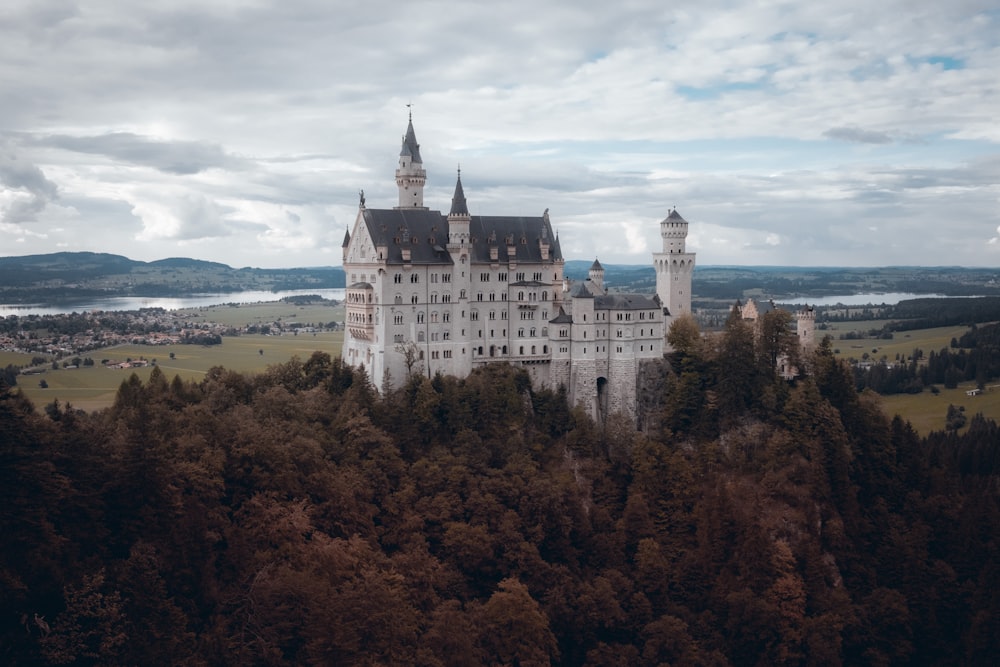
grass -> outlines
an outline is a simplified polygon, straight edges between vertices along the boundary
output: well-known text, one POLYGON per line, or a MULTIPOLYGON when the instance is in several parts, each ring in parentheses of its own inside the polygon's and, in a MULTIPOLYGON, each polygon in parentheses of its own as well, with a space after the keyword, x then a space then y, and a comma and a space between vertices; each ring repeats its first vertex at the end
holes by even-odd
POLYGON ((311 324, 324 324, 333 321, 344 322, 345 309, 343 305, 316 304, 300 305, 284 302, 268 302, 242 305, 220 305, 179 310, 175 313, 193 323, 212 322, 235 327, 281 321, 287 325, 292 323, 311 324))
POLYGON ((940 388, 940 393, 936 395, 929 391, 925 391, 919 394, 901 394, 882 397, 883 410, 890 416, 898 414, 904 419, 909 421, 919 434, 925 436, 932 431, 944 430, 947 411, 950 404, 965 408, 965 414, 970 420, 973 415, 980 413, 996 421, 1000 421, 1000 386, 973 397, 966 396, 966 391, 976 387, 974 382, 960 384, 956 389, 940 388))
POLYGON ((965 326, 942 327, 909 331, 895 332, 892 340, 885 340, 870 338, 858 340, 839 340, 838 335, 856 330, 865 333, 873 328, 881 328, 885 321, 832 323, 829 329, 824 331, 816 331, 817 341, 825 335, 830 335, 832 346, 837 351, 840 358, 861 360, 865 352, 873 360, 879 360, 884 356, 888 362, 895 361, 897 353, 900 357, 909 357, 915 348, 920 348, 926 357, 932 350, 936 352, 948 347, 952 338, 957 338, 968 331, 969 327, 965 326))
MULTIPOLYGON (((264 371, 270 365, 286 362, 296 355, 304 361, 316 350, 335 356, 340 356, 343 340, 343 332, 276 336, 248 335, 237 337, 224 337, 221 345, 211 346, 176 345, 164 346, 130 345, 107 348, 89 354, 98 362, 102 359, 117 361, 144 359, 154 360, 170 381, 176 375, 185 380, 200 380, 214 365, 250 374, 264 371)), ((73 369, 47 370, 43 375, 19 377, 18 388, 40 408, 56 400, 89 411, 110 406, 121 383, 134 373, 145 383, 153 367, 118 370, 98 365, 73 369), (43 378, 49 385, 44 390, 38 384, 43 378)))

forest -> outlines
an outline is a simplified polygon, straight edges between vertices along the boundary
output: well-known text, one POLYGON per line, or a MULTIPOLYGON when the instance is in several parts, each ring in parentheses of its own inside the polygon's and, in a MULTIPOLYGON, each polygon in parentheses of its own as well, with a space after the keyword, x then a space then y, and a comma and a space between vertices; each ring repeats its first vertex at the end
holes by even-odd
POLYGON ((365 374, 319 351, 249 376, 214 367, 200 382, 172 380, 156 368, 147 382, 124 380, 113 407, 89 414, 55 402, 39 410, 10 387, 0 392, 0 533, 5 536, 0 553, 0 658, 7 665, 591 665, 987 665, 1000 653, 1000 427, 977 415, 962 434, 942 431, 921 439, 905 421, 885 418, 874 392, 858 392, 851 369, 834 357, 828 340, 797 364, 805 371, 791 383, 777 378, 773 357, 792 348, 782 326, 761 337, 734 316, 718 336, 701 337, 693 320, 683 318, 670 330, 671 353, 649 402, 643 431, 619 414, 598 425, 567 402, 564 392, 535 388, 520 368, 492 364, 463 379, 412 375, 400 390, 379 395, 365 374))

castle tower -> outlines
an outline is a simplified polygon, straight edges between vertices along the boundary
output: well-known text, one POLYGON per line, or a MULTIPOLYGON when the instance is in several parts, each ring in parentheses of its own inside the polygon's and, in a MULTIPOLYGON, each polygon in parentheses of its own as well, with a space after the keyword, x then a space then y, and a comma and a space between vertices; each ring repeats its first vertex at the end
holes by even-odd
MULTIPOLYGON (((656 291, 661 303, 672 318, 691 312, 691 286, 696 254, 686 252, 686 239, 688 232, 688 223, 674 208, 664 220, 660 222, 660 233, 663 245, 662 252, 653 254, 657 286, 656 291)), ((665 329, 669 328, 669 321, 665 321, 665 329)))
POLYGON ((422 161, 419 150, 420 146, 416 139, 412 121, 412 113, 411 111, 407 130, 402 142, 402 146, 399 158, 399 166, 395 172, 399 195, 398 209, 409 208, 426 210, 423 201, 423 191, 426 180, 426 172, 423 168, 422 161))
POLYGON ((811 350, 815 344, 815 309, 804 305, 804 307, 796 312, 797 333, 800 345, 803 351, 811 350))
POLYGON ((470 227, 471 219, 461 180, 461 172, 459 168, 459 170, 451 207, 448 217, 449 234, 448 247, 450 252, 454 253, 468 246, 470 239, 470 227))
POLYGON ((594 288, 599 292, 603 292, 604 290, 603 282, 604 278, 604 271, 603 267, 597 259, 595 259, 588 272, 588 276, 594 288))

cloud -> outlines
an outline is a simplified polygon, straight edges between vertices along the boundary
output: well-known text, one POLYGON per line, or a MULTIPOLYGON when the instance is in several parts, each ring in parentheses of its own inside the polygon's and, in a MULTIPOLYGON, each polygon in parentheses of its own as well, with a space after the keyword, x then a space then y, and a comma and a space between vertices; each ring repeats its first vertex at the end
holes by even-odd
POLYGON ((40 168, 14 153, 12 146, 0 144, 0 212, 3 220, 9 223, 33 222, 51 201, 58 199, 59 194, 57 185, 48 179, 40 168))
POLYGON ((851 142, 871 144, 884 144, 891 143, 893 140, 889 133, 862 129, 857 127, 835 127, 825 131, 823 135, 829 138, 851 142))
POLYGON ((682 2, 572 3, 462 3, 440 13, 423 4, 375 0, 355 7, 321 0, 140 3, 123 13, 115 0, 8 0, 0 11, 0 76, 5 83, 0 122, 19 164, 0 157, 0 208, 8 225, 30 224, 38 236, 21 235, 25 252, 45 252, 59 244, 98 251, 123 240, 140 260, 189 253, 235 265, 312 265, 339 260, 339 242, 357 212, 357 191, 364 188, 371 208, 396 204, 394 171, 409 102, 429 176, 424 201, 447 211, 459 162, 470 206, 475 214, 551 214, 567 256, 638 264, 660 245, 657 224, 675 203, 691 223, 691 238, 701 240, 699 263, 934 263, 946 252, 963 263, 996 264, 981 238, 984 221, 994 221, 1000 181, 1000 91, 995 84, 995 63, 1000 61, 1000 18, 979 3, 843 0, 837 3, 682 2))
POLYGON ((52 135, 34 141, 39 146, 61 149, 81 153, 100 155, 120 162, 153 168, 168 173, 183 175, 195 174, 212 168, 241 169, 246 168, 246 161, 226 154, 220 146, 205 142, 160 140, 125 132, 118 132, 97 136, 80 136, 52 135))

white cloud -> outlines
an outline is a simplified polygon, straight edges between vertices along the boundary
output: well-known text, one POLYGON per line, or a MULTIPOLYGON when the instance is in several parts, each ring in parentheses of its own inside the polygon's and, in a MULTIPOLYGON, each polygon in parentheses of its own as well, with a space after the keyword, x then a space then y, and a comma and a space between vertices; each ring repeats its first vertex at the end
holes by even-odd
POLYGON ((127 239, 126 253, 142 260, 189 253, 235 265, 287 266, 339 262, 339 243, 363 187, 370 207, 395 204, 393 171, 409 102, 429 175, 427 204, 447 209, 458 163, 474 214, 537 214, 549 207, 567 256, 642 263, 660 244, 657 224, 675 204, 689 221, 699 263, 836 264, 941 263, 992 264, 997 258, 980 240, 984 222, 993 226, 1000 183, 1000 91, 995 84, 995 63, 1000 61, 1000 20, 992 4, 845 0, 833 3, 632 0, 621 3, 461 3, 439 12, 434 5, 377 0, 360 6, 311 0, 289 3, 272 0, 137 4, 124 13, 113 0, 11 0, 0 7, 0 69, 6 101, 0 108, 0 209, 21 254, 65 247, 98 251, 127 239))

